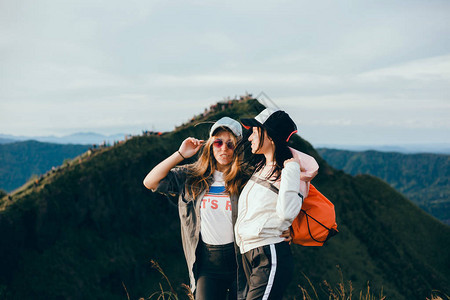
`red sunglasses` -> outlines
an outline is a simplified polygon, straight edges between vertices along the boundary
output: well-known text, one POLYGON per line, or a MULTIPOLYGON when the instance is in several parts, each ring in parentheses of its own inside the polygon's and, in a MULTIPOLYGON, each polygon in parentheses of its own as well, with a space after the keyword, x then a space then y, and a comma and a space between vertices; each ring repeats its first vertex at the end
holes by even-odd
MULTIPOLYGON (((224 141, 220 139, 216 139, 213 143, 217 148, 221 148, 224 143, 224 141)), ((234 150, 235 146, 233 142, 232 141, 228 141, 225 143, 228 149, 230 150, 234 150)))

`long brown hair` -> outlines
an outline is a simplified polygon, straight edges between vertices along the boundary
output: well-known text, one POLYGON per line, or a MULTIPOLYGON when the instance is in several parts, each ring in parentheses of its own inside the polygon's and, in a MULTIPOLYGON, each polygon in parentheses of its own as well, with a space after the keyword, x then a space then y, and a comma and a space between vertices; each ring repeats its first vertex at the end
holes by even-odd
MULTIPOLYGON (((230 133, 234 144, 236 145, 238 141, 237 137, 226 127, 219 127, 208 140, 204 144, 199 157, 197 161, 189 166, 189 174, 187 182, 187 193, 194 198, 198 196, 203 191, 209 189, 211 183, 210 179, 216 169, 216 160, 213 154, 213 143, 215 139, 215 135, 223 131, 226 131, 230 133)), ((239 195, 240 192, 249 175, 241 168, 242 162, 241 156, 236 154, 234 150, 232 161, 226 171, 223 172, 223 176, 225 183, 225 191, 231 195, 239 195)))

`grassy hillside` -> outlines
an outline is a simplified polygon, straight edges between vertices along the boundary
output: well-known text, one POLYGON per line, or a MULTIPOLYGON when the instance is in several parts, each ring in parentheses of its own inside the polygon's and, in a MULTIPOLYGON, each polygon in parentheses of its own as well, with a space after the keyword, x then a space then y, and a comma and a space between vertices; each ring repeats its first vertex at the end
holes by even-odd
POLYGON ((450 225, 450 155, 440 154, 404 154, 392 152, 380 152, 374 151, 356 152, 323 148, 325 149, 318 149, 319 154, 332 166, 353 175, 364 174, 370 174, 380 178, 387 182, 393 187, 422 208, 429 213, 445 223, 450 225))
POLYGON ((41 175, 48 171, 53 167, 59 166, 67 159, 71 159, 86 151, 90 147, 87 145, 63 145, 39 142, 30 140, 30 141, 15 142, 4 144, 0 144, 0 189, 7 191, 11 191, 19 187, 29 180, 32 175, 41 175))
MULTIPOLYGON (((11 299, 127 299, 125 285, 131 299, 148 296, 159 289, 158 283, 163 281, 159 273, 151 269, 150 260, 157 260, 179 294, 183 294, 181 283, 188 283, 185 261, 181 247, 177 209, 170 200, 146 190, 141 181, 152 167, 176 150, 186 136, 207 137, 209 125, 200 122, 216 120, 225 115, 236 118, 255 115, 264 107, 252 100, 232 103, 204 116, 200 116, 172 132, 157 136, 135 137, 125 143, 95 152, 67 165, 58 172, 44 179, 37 185, 31 185, 15 194, 0 199, 0 258, 0 298, 11 299)), ((449 294, 450 281, 449 254, 446 246, 450 245, 450 229, 426 214, 381 180, 370 176, 352 176, 329 167, 308 142, 296 135, 292 140, 292 146, 315 157, 320 165, 320 173, 313 183, 336 204, 339 233, 323 247, 311 248, 292 245, 296 266, 295 277, 288 290, 288 298, 301 299, 301 292, 297 285, 308 286, 304 273, 318 289, 320 296, 320 284, 324 279, 331 283, 341 280, 335 265, 340 265, 345 280, 352 280, 353 288, 359 292, 370 281, 372 291, 380 291, 382 287, 389 299, 425 299, 434 288, 449 294)))

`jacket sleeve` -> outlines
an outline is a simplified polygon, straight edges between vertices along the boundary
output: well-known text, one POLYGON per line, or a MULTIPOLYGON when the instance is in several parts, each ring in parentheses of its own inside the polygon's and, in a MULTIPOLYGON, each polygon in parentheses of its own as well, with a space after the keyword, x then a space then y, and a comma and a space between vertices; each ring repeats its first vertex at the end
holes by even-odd
POLYGON ((276 208, 277 214, 282 220, 288 221, 291 223, 299 213, 301 208, 304 197, 300 190, 300 167, 298 163, 293 161, 287 163, 283 169, 281 175, 280 189, 279 190, 278 199, 276 208))
POLYGON ((181 194, 185 186, 186 178, 186 167, 175 167, 169 171, 168 175, 160 181, 158 187, 154 191, 165 195, 177 197, 181 194))

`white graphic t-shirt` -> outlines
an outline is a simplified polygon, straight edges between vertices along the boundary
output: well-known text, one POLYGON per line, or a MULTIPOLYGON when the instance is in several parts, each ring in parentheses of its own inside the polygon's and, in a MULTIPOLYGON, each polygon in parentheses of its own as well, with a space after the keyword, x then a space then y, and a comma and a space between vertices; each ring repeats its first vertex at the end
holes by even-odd
POLYGON ((204 196, 201 203, 200 213, 201 219, 201 235, 204 243, 214 245, 221 245, 230 243, 234 241, 234 236, 232 222, 231 200, 229 196, 225 191, 225 183, 223 179, 223 172, 215 171, 213 175, 213 183, 208 191, 204 196))

